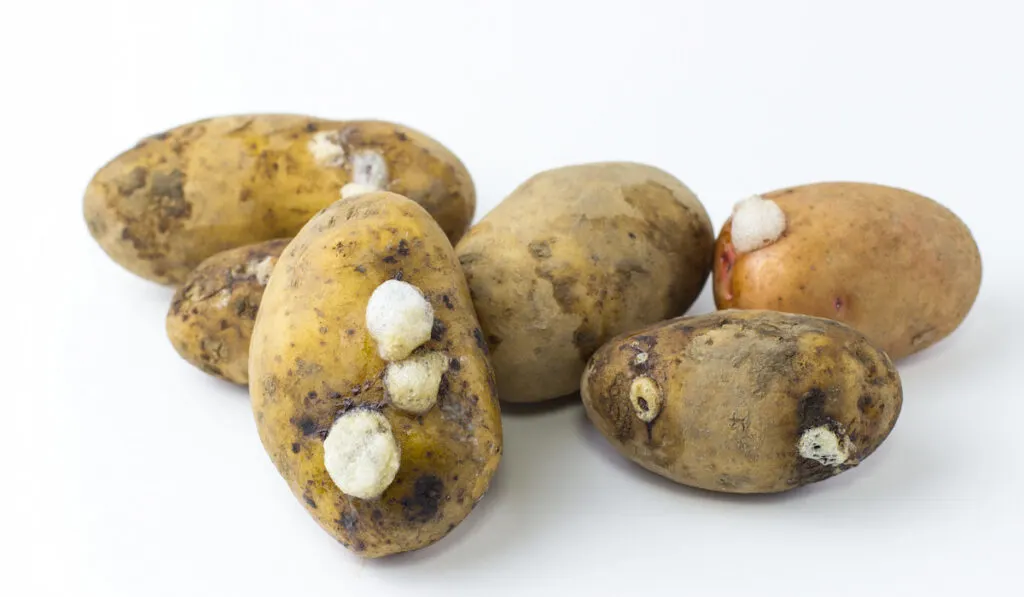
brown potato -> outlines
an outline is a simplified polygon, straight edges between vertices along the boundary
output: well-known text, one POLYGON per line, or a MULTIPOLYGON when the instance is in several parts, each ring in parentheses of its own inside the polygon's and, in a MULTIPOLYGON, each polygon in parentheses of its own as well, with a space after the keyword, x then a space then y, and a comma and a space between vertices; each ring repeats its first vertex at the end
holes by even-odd
POLYGON ((376 557, 421 548, 442 538, 466 517, 485 492, 499 461, 502 443, 500 413, 486 351, 464 279, 447 238, 425 210, 413 202, 393 193, 376 192, 337 202, 312 219, 285 250, 266 289, 253 334, 249 367, 252 404, 262 444, 297 498, 325 530, 362 557, 376 557))
POLYGON ((735 214, 723 227, 716 244, 714 287, 718 308, 767 309, 825 317, 847 323, 863 333, 896 360, 928 347, 953 332, 966 317, 979 291, 982 272, 980 253, 968 228, 948 209, 925 197, 900 189, 861 183, 822 183, 777 190, 762 197, 778 206, 754 202, 743 227, 739 249, 733 239, 735 214), (758 238, 759 227, 766 227, 767 233, 758 238))
POLYGON ((709 218, 696 196, 676 178, 654 167, 631 163, 598 163, 561 168, 541 173, 526 181, 470 230, 456 248, 490 349, 501 398, 511 402, 536 402, 576 392, 585 362, 598 347, 614 335, 684 313, 698 296, 712 265, 713 231, 709 218))
POLYGON ((115 261, 139 276, 162 283, 181 283, 201 261, 221 251, 266 240, 293 236, 317 211, 336 201, 343 186, 351 182, 364 189, 383 189, 402 194, 422 205, 438 222, 454 244, 470 225, 475 207, 475 192, 469 175, 462 163, 440 143, 417 131, 393 123, 374 121, 332 121, 295 115, 243 115, 202 120, 147 138, 100 169, 87 188, 84 201, 85 217, 92 235, 115 261))
POLYGON ((180 356, 203 371, 238 384, 247 384, 249 348, 253 326, 266 284, 278 259, 290 240, 276 239, 261 243, 231 249, 217 254, 203 261, 186 279, 175 294, 166 318, 166 330, 171 343, 180 356))
POLYGON ((859 332, 831 320, 776 312, 732 310, 668 321, 616 339, 602 347, 591 359, 582 379, 582 397, 590 420, 623 455, 651 471, 682 484, 720 492, 741 493, 778 492, 826 479, 859 464, 881 444, 894 426, 902 406, 902 391, 898 373, 885 353, 871 346, 859 332))

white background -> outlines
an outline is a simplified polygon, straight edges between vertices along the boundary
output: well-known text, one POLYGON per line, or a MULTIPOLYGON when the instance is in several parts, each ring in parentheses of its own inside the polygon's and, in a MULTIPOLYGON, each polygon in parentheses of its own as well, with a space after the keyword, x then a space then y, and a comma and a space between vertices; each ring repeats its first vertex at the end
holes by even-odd
MULTIPOLYGON (((1024 529, 1022 350, 1024 107, 1024 7, 1019 1, 809 1, 421 2, 91 1, 85 2, 7 2, 0 17, 0 88, 4 275, 0 286, 3 411, 0 415, 0 595, 218 595, 758 595, 1017 595, 1024 529), (451 147, 473 172, 480 198, 478 218, 525 178, 543 169, 583 161, 622 159, 648 162, 676 174, 699 194, 719 226, 736 198, 793 184, 837 179, 879 182, 913 189, 951 206, 973 230, 983 254, 985 277, 980 297, 963 327, 945 342, 900 364, 907 400, 892 437, 863 466, 820 484, 774 498, 715 495, 672 485, 622 460, 590 429, 578 404, 504 411, 506 454, 491 491, 466 522, 435 547, 382 561, 360 561, 322 532, 292 497, 259 445, 245 391, 207 377, 179 359, 164 336, 163 323, 171 292, 120 270, 91 241, 81 215, 81 193, 96 168, 143 136, 212 114, 279 111, 341 118, 378 117, 418 127, 451 147)), ((714 308, 707 291, 693 312, 714 308)))

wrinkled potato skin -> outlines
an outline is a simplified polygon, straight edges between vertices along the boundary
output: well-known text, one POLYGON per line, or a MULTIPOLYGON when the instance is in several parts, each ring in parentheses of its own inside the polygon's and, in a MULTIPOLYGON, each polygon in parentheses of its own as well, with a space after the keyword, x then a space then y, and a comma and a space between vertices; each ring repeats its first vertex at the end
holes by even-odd
POLYGON ((443 537, 467 515, 484 493, 499 462, 502 440, 499 408, 486 351, 464 280, 449 242, 429 215, 414 203, 391 193, 373 193, 335 203, 308 223, 284 252, 264 295, 252 341, 250 357, 250 392, 258 429, 264 447, 298 499, 325 530, 362 557, 377 557, 424 547, 443 537), (443 376, 437 404, 421 416, 401 411, 387 403, 382 379, 385 365, 365 327, 365 312, 369 296, 378 285, 397 276, 421 289, 435 310, 434 335, 423 347, 443 351, 458 363, 443 376), (401 449, 401 464, 395 481, 378 500, 362 500, 345 496, 332 482, 324 466, 323 440, 338 415, 357 407, 377 409, 389 420, 401 449))
POLYGON ((577 392, 585 362, 611 336, 684 313, 698 296, 712 265, 714 233, 704 208, 692 192, 672 176, 654 167, 631 163, 599 163, 552 169, 526 181, 471 229, 456 248, 490 349, 501 399, 511 402, 536 402, 577 392))
POLYGON ((317 162, 308 146, 317 132, 339 131, 348 156, 364 148, 381 152, 388 166, 388 190, 405 195, 423 206, 455 243, 470 225, 475 207, 475 192, 470 176, 460 161, 440 143, 413 129, 377 120, 340 122, 294 115, 246 115, 213 118, 188 124, 145 139, 101 168, 89 184, 84 198, 84 213, 90 232, 113 260, 142 277, 165 284, 180 283, 204 259, 223 250, 276 238, 292 237, 317 211, 338 200, 340 188, 352 179, 351 162, 332 166, 317 162))
POLYGON ((288 243, 290 239, 277 239, 228 250, 217 254, 203 261, 186 279, 175 294, 166 318, 166 330, 171 343, 180 356, 203 371, 237 384, 247 384, 249 347, 254 324, 269 273, 288 243))
POLYGON ((743 493, 778 492, 826 479, 859 463, 876 449, 893 428, 902 406, 902 391, 898 373, 885 353, 871 346, 860 333, 832 320, 772 312, 732 310, 668 321, 615 340, 602 347, 589 362, 582 381, 582 397, 590 420, 625 457, 658 474, 686 485, 720 492, 743 493), (829 466, 800 456, 796 444, 806 429, 839 423, 856 448, 843 466, 829 466), (631 381, 640 375, 654 378, 664 395, 661 412, 649 425, 638 418, 628 398, 631 381), (636 355, 642 351, 649 355, 645 363, 636 366, 636 355))
POLYGON ((852 325, 896 360, 922 350, 952 333, 966 317, 980 289, 982 268, 979 250, 968 228, 954 213, 930 199, 905 190, 864 183, 821 183, 779 190, 763 196, 775 201, 788 218, 785 235, 771 245, 736 257, 730 271, 731 220, 724 225, 716 243, 714 289, 718 308, 767 309, 825 317, 852 325))

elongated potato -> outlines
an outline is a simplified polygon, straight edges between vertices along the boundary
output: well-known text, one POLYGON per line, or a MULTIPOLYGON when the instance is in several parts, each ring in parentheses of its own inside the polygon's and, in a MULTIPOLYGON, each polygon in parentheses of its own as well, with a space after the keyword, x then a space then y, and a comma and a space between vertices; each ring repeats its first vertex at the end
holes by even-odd
POLYGON ((682 484, 720 492, 743 493, 779 492, 825 479, 855 466, 872 453, 891 432, 902 406, 902 391, 898 373, 885 353, 871 346, 861 333, 831 320, 776 312, 732 310, 668 321, 616 339, 602 347, 591 359, 582 379, 582 396, 589 418, 606 438, 627 458, 654 472, 682 484))
POLYGON ((85 192, 84 211, 91 234, 115 261, 136 274, 161 283, 180 283, 202 260, 224 250, 275 238, 292 237, 317 211, 336 201, 343 186, 350 183, 365 189, 384 189, 403 194, 424 206, 454 243, 462 236, 474 216, 475 196, 472 180, 461 162, 441 144, 417 131, 393 123, 374 121, 332 121, 295 115, 243 115, 202 120, 150 137, 112 160, 95 175, 85 192))
POLYGON ((716 244, 715 299, 719 308, 768 309, 825 317, 846 323, 865 333, 872 342, 896 360, 926 348, 953 332, 965 318, 979 293, 982 271, 980 253, 968 228, 952 212, 928 198, 900 189, 863 183, 822 183, 783 189, 738 203, 732 217, 723 227, 716 244))
POLYGON ((252 331, 265 287, 278 259, 290 240, 276 239, 224 251, 205 260, 190 274, 176 292, 166 318, 166 328, 169 339, 179 355, 203 371, 237 384, 247 384, 249 348, 252 331))
POLYGON ((535 402, 576 392, 585 362, 602 343, 619 333, 684 313, 698 295, 712 266, 713 230, 703 206, 689 189, 663 170, 635 163, 599 163, 555 169, 536 175, 521 185, 469 232, 456 248, 491 352, 501 398, 513 402, 535 402))
POLYGON ((375 557, 416 549, 437 541, 464 519, 485 491, 501 457, 501 422, 492 373, 465 282, 448 240, 426 211, 411 201, 391 193, 377 192, 335 203, 311 220, 285 250, 265 292, 253 335, 250 357, 250 392, 259 434, 266 450, 295 495, 325 530, 363 557, 375 557))

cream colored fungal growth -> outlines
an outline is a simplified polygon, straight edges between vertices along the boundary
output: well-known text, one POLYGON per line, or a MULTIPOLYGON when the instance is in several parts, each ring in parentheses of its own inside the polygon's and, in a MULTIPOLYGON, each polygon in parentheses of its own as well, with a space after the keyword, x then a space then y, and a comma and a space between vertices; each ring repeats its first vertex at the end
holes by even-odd
POLYGON ((340 167, 344 165, 346 160, 346 154, 339 131, 321 131, 314 134, 308 143, 307 147, 317 164, 324 167, 340 167))
POLYGON ((256 263, 251 268, 258 284, 262 286, 266 285, 272 272, 277 260, 274 256, 268 256, 256 263))
POLYGON ((384 189, 389 181, 389 174, 387 164, 381 154, 374 150, 361 150, 353 154, 351 162, 352 168, 352 182, 376 189, 384 189))
POLYGON ((846 436, 841 437, 826 426, 820 426, 806 430, 801 436, 798 442, 798 452, 804 458, 811 459, 828 466, 836 466, 841 465, 847 461, 853 448, 852 444, 846 436))
POLYGON ((448 369, 449 360, 443 353, 431 352, 426 354, 414 356, 401 361, 389 363, 386 370, 384 381, 388 397, 395 407, 405 411, 420 414, 427 412, 436 404, 442 376, 448 369))
POLYGON ((651 423, 660 413, 663 401, 660 390, 654 380, 648 377, 638 377, 633 380, 630 389, 629 399, 636 415, 642 422, 651 423))
POLYGON ((782 235, 786 228, 786 218, 784 213, 774 201, 755 195, 737 203, 733 209, 731 233, 732 243, 737 252, 743 253, 759 249, 776 241, 782 235))
POLYGON ((434 316, 433 308, 417 287, 404 281, 387 280, 375 289, 368 302, 366 312, 366 324, 368 332, 377 344, 379 357, 389 361, 401 360, 407 357, 418 347, 430 339, 434 316))
POLYGON ((352 182, 344 185, 341 189, 340 194, 341 198, 344 199, 350 198, 377 191, 382 189, 366 184, 352 182))
POLYGON ((394 480, 400 464, 400 449, 393 435, 391 427, 386 418, 378 412, 364 409, 348 411, 336 420, 324 441, 324 465, 331 479, 340 490, 347 495, 362 499, 373 499, 379 497, 394 480))

